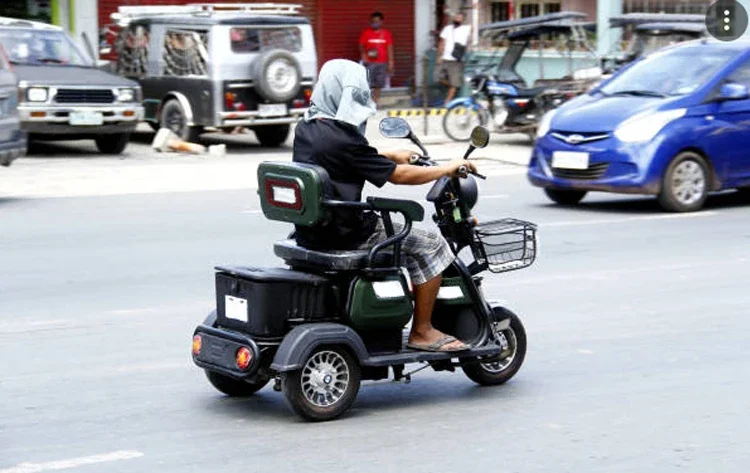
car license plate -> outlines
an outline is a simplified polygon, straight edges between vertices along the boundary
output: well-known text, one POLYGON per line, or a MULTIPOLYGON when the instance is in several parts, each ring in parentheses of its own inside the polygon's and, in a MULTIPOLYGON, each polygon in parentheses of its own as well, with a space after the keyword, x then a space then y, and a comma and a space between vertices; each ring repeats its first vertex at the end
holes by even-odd
POLYGON ((69 116, 69 121, 70 125, 77 126, 97 126, 103 124, 103 116, 101 112, 81 111, 72 111, 69 116))
POLYGON ((589 162, 589 154, 584 152, 554 151, 552 158, 552 167, 556 168, 584 170, 588 168, 589 162))
POLYGON ((225 295, 225 317, 228 318, 245 322, 248 322, 248 307, 246 299, 227 295, 225 295))
POLYGON ((260 104, 258 110, 260 116, 264 117, 283 116, 287 114, 287 106, 284 104, 260 104))

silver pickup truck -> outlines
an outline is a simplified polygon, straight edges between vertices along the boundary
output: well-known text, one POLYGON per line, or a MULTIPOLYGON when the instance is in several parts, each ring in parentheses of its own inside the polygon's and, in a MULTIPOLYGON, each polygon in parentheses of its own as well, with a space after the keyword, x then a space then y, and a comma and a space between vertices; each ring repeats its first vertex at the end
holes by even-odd
POLYGON ((17 108, 18 96, 17 78, 10 65, 5 58, 5 53, 0 45, 0 165, 9 166, 13 160, 25 154, 27 145, 25 133, 21 130, 19 117, 17 108))
POLYGON ((81 51, 72 40, 61 28, 47 24, 0 17, 0 44, 4 47, 12 67, 17 76, 20 89, 18 108, 22 129, 28 133, 29 140, 39 139, 50 140, 93 139, 101 153, 119 154, 126 148, 131 134, 143 116, 141 88, 136 82, 97 69, 92 59, 81 51))

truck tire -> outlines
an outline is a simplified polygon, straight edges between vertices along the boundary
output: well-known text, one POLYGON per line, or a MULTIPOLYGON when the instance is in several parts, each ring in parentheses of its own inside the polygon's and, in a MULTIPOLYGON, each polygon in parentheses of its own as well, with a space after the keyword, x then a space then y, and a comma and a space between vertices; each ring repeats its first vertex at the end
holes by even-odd
POLYGON ((280 49, 274 49, 264 53, 254 61, 254 72, 253 76, 256 89, 260 96, 272 103, 286 103, 297 96, 301 87, 301 69, 298 61, 290 52, 280 49))

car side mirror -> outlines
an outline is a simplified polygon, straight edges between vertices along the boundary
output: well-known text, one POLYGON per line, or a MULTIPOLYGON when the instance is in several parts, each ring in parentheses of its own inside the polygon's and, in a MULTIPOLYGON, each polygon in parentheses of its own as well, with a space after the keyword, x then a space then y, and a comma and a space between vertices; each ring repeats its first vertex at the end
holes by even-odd
POLYGON ((379 124, 379 129, 382 136, 389 138, 407 138, 412 134, 411 129, 407 121, 402 118, 394 117, 388 117, 382 119, 379 124))
POLYGON ((747 86, 738 83, 728 82, 721 86, 716 100, 722 101, 741 100, 750 98, 750 93, 747 86))

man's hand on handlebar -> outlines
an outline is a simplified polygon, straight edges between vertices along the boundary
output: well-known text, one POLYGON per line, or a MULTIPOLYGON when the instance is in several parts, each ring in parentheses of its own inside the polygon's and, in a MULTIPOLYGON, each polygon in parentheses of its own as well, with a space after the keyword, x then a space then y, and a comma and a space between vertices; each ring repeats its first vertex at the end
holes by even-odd
POLYGON ((442 166, 445 170, 445 175, 452 177, 466 177, 461 175, 462 171, 472 173, 476 173, 476 166, 471 162, 467 160, 463 159, 455 159, 442 166))

